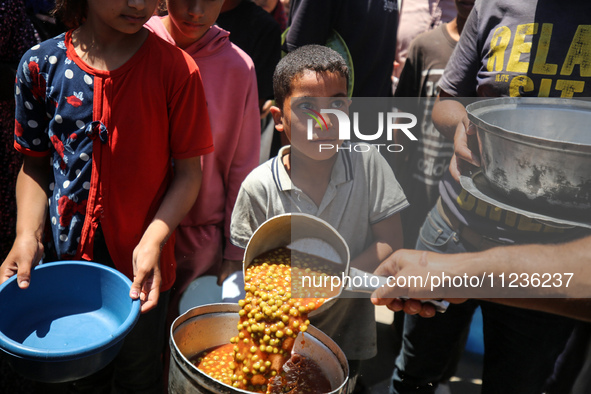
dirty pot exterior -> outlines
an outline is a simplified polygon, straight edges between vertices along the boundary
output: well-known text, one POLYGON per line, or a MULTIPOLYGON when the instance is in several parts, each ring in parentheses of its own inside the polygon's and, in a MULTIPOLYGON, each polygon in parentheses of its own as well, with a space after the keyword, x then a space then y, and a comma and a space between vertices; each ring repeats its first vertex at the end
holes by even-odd
POLYGON ((496 98, 475 102, 466 107, 469 119, 477 128, 483 174, 493 190, 521 205, 532 206, 551 215, 558 212, 588 211, 591 207, 591 132, 591 103, 577 100, 554 98, 496 98))

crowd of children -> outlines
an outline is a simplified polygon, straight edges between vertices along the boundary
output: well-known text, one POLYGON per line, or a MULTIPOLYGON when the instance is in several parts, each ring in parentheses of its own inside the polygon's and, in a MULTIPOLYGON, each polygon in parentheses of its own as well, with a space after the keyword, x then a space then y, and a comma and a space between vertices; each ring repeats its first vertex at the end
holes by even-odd
MULTIPOLYGON (((29 286, 31 270, 42 260, 85 259, 114 267, 133 281, 129 297, 140 300, 142 314, 117 357, 108 367, 84 379, 67 384, 69 392, 166 393, 164 357, 171 321, 179 315, 179 300, 190 283, 204 274, 217 275, 219 284, 241 266, 244 251, 253 232, 267 219, 295 211, 314 215, 330 223, 349 244, 352 266, 371 272, 402 247, 446 253, 480 252, 497 244, 568 241, 588 234, 584 231, 555 229, 550 226, 500 226, 462 198, 464 192, 457 180, 457 159, 452 159, 454 134, 464 137, 465 108, 452 97, 540 95, 568 97, 589 95, 589 52, 586 44, 591 6, 579 0, 570 8, 537 0, 521 2, 456 0, 457 17, 412 41, 397 86, 395 97, 439 97, 433 112, 433 124, 419 130, 419 141, 407 157, 400 155, 395 169, 373 145, 345 140, 339 130, 339 114, 348 114, 352 96, 390 96, 400 3, 394 0, 325 0, 259 1, 266 11, 249 0, 84 0, 57 0, 53 14, 69 29, 28 49, 15 67, 13 143, 23 164, 10 191, 16 196, 17 210, 9 249, 3 250, 0 283, 14 276, 23 291, 29 286), (260 165, 261 125, 267 111, 284 144, 260 165), (342 39, 346 50, 342 54, 323 45, 335 31, 342 39), (267 12, 264 28, 239 14, 241 9, 253 14, 267 12), (436 176, 425 173, 423 164, 431 159, 447 170, 436 176), (284 57, 279 61, 277 33, 286 27, 284 57)), ((475 307, 480 304, 487 319, 487 330, 483 393, 539 393, 552 387, 545 384, 575 324, 572 319, 490 303, 468 301, 430 319, 407 315, 402 329, 402 348, 393 369, 391 393, 433 393, 451 372, 475 307)), ((363 392, 358 380, 361 362, 375 356, 378 347, 373 306, 368 298, 343 297, 311 323, 333 338, 346 355, 350 366, 349 392, 363 392)), ((31 33, 27 42, 37 42, 31 33)))

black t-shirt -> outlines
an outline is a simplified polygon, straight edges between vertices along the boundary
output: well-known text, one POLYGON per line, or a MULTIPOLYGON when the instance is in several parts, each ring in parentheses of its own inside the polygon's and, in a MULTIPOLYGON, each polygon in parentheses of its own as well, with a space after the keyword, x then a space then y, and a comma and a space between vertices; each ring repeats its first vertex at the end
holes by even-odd
MULTIPOLYGON (((503 0, 488 1, 477 1, 464 27, 460 40, 451 57, 439 83, 441 90, 457 97, 495 97, 504 96, 577 98, 591 96, 591 2, 584 0, 576 0, 564 2, 552 0, 529 0, 525 1, 503 0)), ((525 216, 498 209, 470 195, 447 172, 440 184, 440 191, 443 201, 459 220, 471 228, 490 237, 504 240, 544 242, 545 238, 556 239, 556 234, 573 232, 578 236, 578 229, 564 230, 544 224, 525 216)))
POLYGON ((591 2, 584 0, 562 2, 553 0, 522 1, 506 0, 477 1, 466 23, 458 45, 448 64, 440 83, 441 89, 457 97, 539 96, 544 97, 590 97, 591 90, 591 2))
POLYGON ((258 94, 259 98, 265 100, 273 98, 273 88, 272 79, 275 68, 280 59, 281 53, 281 30, 279 25, 271 15, 251 1, 244 0, 235 8, 220 14, 216 22, 218 26, 230 32, 230 40, 248 54, 254 62, 257 79, 258 94))
POLYGON ((438 83, 457 42, 447 32, 447 23, 433 30, 420 34, 411 43, 406 61, 394 97, 420 97, 419 127, 413 130, 418 140, 405 142, 406 163, 400 168, 395 168, 397 178, 401 184, 410 203, 410 207, 402 212, 405 248, 414 248, 420 227, 439 196, 438 184, 447 170, 453 153, 453 141, 448 140, 436 130, 432 122, 431 114, 435 98, 439 92, 438 83))
POLYGON ((391 77, 396 47, 396 36, 398 24, 398 11, 397 0, 291 0, 290 29, 287 34, 286 45, 287 50, 291 51, 301 46, 312 44, 325 45, 333 29, 339 33, 347 45, 353 61, 354 73, 353 97, 386 97, 391 96, 391 77))

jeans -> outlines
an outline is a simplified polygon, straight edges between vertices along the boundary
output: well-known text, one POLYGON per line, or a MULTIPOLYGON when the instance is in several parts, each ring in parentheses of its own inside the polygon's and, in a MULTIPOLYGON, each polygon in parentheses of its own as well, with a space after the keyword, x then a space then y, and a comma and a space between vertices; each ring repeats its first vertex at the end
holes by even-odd
MULTIPOLYGON (((396 360, 392 380, 391 393, 434 393, 444 373, 453 361, 454 357, 464 344, 463 338, 469 328, 474 310, 479 304, 482 310, 485 351, 484 357, 482 394, 498 393, 540 394, 546 379, 552 372, 556 358, 562 351, 574 325, 572 320, 545 313, 521 309, 483 301, 470 300, 461 304, 451 304, 445 313, 429 318, 422 318, 417 315, 406 315, 405 319, 401 350, 396 360)), ((446 224, 435 207, 428 215, 421 229, 416 249, 447 253, 462 253, 467 251, 458 234, 446 224)))

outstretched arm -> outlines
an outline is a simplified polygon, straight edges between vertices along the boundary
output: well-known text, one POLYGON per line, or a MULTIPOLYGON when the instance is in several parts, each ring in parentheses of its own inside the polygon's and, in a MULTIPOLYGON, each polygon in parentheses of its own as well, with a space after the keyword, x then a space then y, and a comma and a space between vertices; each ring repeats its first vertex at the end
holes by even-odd
MULTIPOLYGON (((499 247, 476 253, 448 254, 439 254, 431 252, 407 250, 401 250, 393 254, 378 267, 376 274, 390 276, 426 276, 428 272, 443 272, 449 275, 459 275, 478 276, 484 273, 504 273, 506 278, 513 274, 527 274, 530 278, 534 274, 555 272, 559 262, 560 272, 568 272, 573 274, 569 283, 559 287, 532 287, 527 289, 531 296, 550 297, 566 297, 564 298, 482 298, 485 300, 513 306, 543 311, 583 320, 591 321, 591 235, 581 239, 562 244, 550 245, 527 245, 499 247)), ((435 311, 432 305, 414 300, 403 301, 392 296, 393 288, 385 287, 375 291, 372 297, 372 302, 377 305, 387 305, 390 309, 428 317, 435 315, 435 311)), ((453 303, 461 302, 466 299, 449 299, 453 303)))
POLYGON ((439 132, 447 138, 454 141, 454 155, 450 162, 449 170, 453 177, 458 181, 463 167, 468 164, 479 167, 480 161, 476 136, 476 129, 469 121, 464 104, 449 94, 442 90, 436 100, 432 114, 432 119, 435 126, 439 132))
POLYGON ((23 165, 19 173, 16 186, 17 216, 16 238, 13 246, 6 259, 0 267, 0 284, 16 274, 19 287, 24 289, 28 287, 30 282, 30 271, 42 258, 43 252, 42 237, 48 205, 48 198, 46 193, 51 175, 51 168, 49 162, 49 156, 40 157, 24 156, 23 165))
POLYGON ((200 157, 195 157, 175 161, 175 175, 154 218, 144 233, 139 243, 134 250, 133 255, 134 280, 130 292, 130 298, 135 299, 141 298, 141 313, 146 312, 153 308, 157 305, 160 291, 161 275, 159 264, 161 248, 193 205, 198 195, 201 183, 202 175, 200 157))

